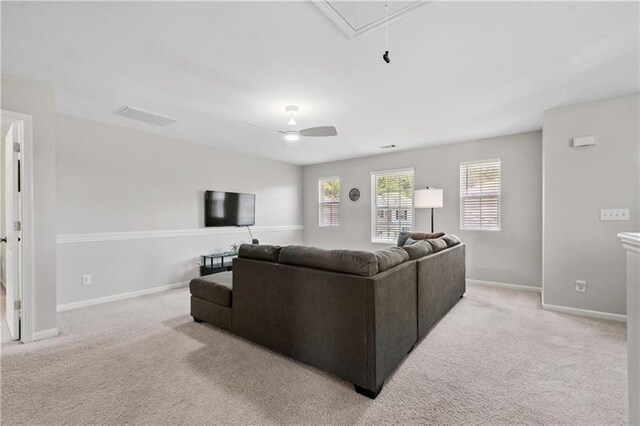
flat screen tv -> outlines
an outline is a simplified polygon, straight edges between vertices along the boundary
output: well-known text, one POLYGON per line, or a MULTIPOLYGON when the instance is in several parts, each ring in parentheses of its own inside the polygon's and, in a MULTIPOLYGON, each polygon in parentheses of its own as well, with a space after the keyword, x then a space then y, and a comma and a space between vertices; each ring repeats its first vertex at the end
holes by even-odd
POLYGON ((255 224, 255 194, 214 191, 205 191, 205 226, 209 227, 224 226, 251 226, 255 224))

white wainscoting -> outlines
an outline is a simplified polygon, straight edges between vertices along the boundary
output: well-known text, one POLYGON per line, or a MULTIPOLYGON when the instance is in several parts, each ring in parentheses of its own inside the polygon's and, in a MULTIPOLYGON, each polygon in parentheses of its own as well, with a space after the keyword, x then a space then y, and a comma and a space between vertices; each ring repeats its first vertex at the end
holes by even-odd
MULTIPOLYGON (((61 311, 165 291, 183 285, 199 275, 198 263, 202 254, 229 250, 231 245, 250 242, 251 238, 246 227, 225 227, 177 230, 109 232, 76 234, 62 234, 57 236, 57 307, 61 311), (81 283, 84 274, 91 275, 91 282, 88 286, 81 283)), ((301 244, 303 227, 299 224, 278 226, 260 226, 251 228, 254 237, 260 239, 261 243, 281 245, 301 244)))
POLYGON ((142 296, 149 295, 188 286, 189 281, 182 282, 166 285, 135 291, 96 298, 66 304, 57 306, 57 311, 60 312, 91 306, 142 296))

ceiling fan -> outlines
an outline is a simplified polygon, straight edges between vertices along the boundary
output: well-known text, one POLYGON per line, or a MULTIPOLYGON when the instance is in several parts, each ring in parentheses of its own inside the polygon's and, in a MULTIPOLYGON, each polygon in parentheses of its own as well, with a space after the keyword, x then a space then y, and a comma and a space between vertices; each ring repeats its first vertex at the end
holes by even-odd
MULTIPOLYGON (((285 142, 296 142, 300 140, 300 137, 322 137, 337 136, 337 131, 334 126, 324 126, 314 127, 298 130, 290 129, 292 130, 277 130, 263 127, 252 124, 252 126, 280 133, 284 135, 285 142)), ((289 105, 284 108, 290 118, 288 122, 288 126, 296 126, 295 117, 299 111, 299 107, 295 105, 289 105)))

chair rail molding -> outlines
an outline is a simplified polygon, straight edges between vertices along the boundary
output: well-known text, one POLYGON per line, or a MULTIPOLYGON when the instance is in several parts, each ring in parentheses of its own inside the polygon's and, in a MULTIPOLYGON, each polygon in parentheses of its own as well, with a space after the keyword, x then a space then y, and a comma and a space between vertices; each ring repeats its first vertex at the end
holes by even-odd
MULTIPOLYGON (((207 228, 172 230, 129 231, 119 232, 106 232, 90 233, 68 234, 59 234, 56 239, 57 244, 68 244, 112 241, 139 240, 165 238, 198 237, 220 235, 229 235, 234 234, 247 233, 246 227, 213 227, 207 228)), ((257 234, 270 232, 303 231, 303 225, 282 225, 280 226, 263 226, 251 227, 251 230, 257 234)))
POLYGON ((627 277, 627 334, 628 356, 629 414, 629 425, 640 425, 640 232, 638 233, 621 233, 617 235, 621 239, 623 246, 627 251, 626 259, 627 265, 626 269, 627 277))

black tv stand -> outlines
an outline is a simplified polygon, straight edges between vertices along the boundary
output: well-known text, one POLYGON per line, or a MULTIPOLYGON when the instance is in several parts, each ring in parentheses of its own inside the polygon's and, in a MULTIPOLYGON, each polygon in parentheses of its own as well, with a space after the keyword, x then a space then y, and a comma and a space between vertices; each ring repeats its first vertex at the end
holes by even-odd
POLYGON ((238 254, 234 252, 225 252, 223 253, 214 253, 201 256, 202 260, 200 268, 200 276, 203 276, 232 270, 233 260, 238 254))

